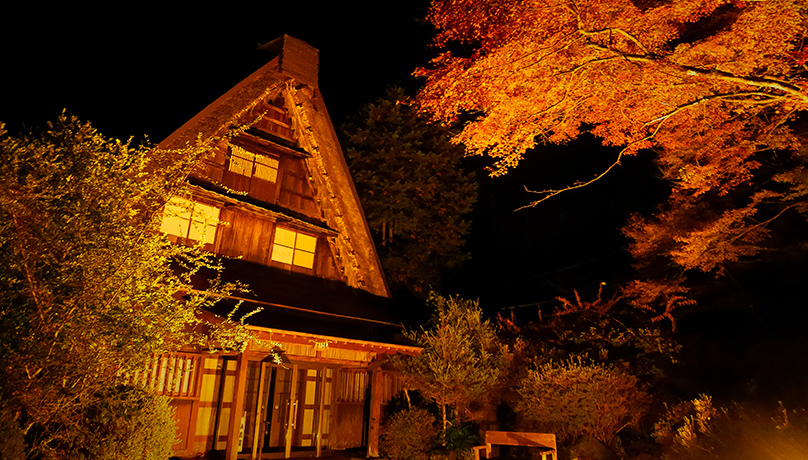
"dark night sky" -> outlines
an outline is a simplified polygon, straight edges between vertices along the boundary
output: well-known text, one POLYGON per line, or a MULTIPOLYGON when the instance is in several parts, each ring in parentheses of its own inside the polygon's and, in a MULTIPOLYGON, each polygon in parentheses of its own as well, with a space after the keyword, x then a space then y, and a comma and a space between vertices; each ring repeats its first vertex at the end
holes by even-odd
POLYGON ((430 52, 426 46, 432 34, 432 27, 423 23, 428 1, 407 1, 391 2, 356 1, 348 2, 316 2, 302 9, 294 2, 235 3, 230 6, 202 7, 198 4, 184 9, 102 10, 71 5, 40 9, 29 5, 12 20, 19 28, 4 27, 0 33, 3 61, 0 118, 8 123, 36 124, 53 117, 63 108, 94 123, 103 133, 120 138, 145 134, 157 142, 272 57, 255 48, 285 33, 304 40, 320 50, 321 88, 335 124, 361 104, 380 96, 386 86, 399 81, 407 83, 414 68, 427 62, 430 52))
MULTIPOLYGON (((45 8, 29 2, 0 29, 1 83, 0 118, 13 134, 54 118, 63 109, 93 123, 104 135, 120 138, 145 135, 158 142, 270 58, 255 47, 285 33, 303 39, 320 50, 320 88, 336 127, 359 106, 381 96, 388 85, 398 83, 413 87, 412 71, 435 53, 428 46, 433 29, 422 21, 429 3, 424 0, 394 1, 315 2, 303 8, 282 1, 203 8, 199 3, 180 11, 172 5, 161 9, 94 9, 61 5, 45 8)), ((574 180, 588 179, 610 164, 614 154, 585 138, 563 148, 545 148, 529 157, 513 174, 497 180, 481 177, 481 196, 470 241, 472 263, 454 274, 448 290, 473 298, 479 297, 489 311, 499 308, 548 302, 558 295, 571 296, 574 288, 590 299, 601 281, 610 288, 631 275, 630 261, 618 229, 631 211, 651 212, 654 201, 664 196, 664 186, 654 179, 654 170, 647 158, 627 158, 617 170, 593 186, 557 198, 534 209, 512 212, 531 198, 522 187, 537 189, 562 186, 574 180)), ((799 329, 807 323, 804 313, 794 322, 779 320, 767 325, 758 311, 783 311, 771 315, 784 318, 806 305, 796 297, 794 282, 784 283, 787 268, 764 275, 740 271, 738 283, 750 283, 740 309, 716 313, 684 329, 683 336, 697 347, 719 347, 711 355, 718 361, 696 360, 705 373, 714 373, 716 378, 735 379, 746 386, 751 354, 777 355, 779 370, 806 365, 791 363, 793 353, 783 353, 783 347, 804 346, 788 342, 757 340, 778 335, 803 336, 799 329), (723 338, 706 344, 698 342, 708 335, 723 338), (730 371, 720 369, 724 355, 731 365, 730 371), (787 323, 793 330, 778 329, 787 323)), ((471 164, 480 168, 484 161, 472 158, 471 164)))

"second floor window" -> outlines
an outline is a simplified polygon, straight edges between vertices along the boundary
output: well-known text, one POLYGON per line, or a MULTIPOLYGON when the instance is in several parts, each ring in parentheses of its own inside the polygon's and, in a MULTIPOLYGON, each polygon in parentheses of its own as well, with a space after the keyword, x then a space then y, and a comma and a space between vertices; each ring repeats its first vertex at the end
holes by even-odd
POLYGON ((262 155, 257 155, 242 148, 235 145, 231 145, 231 154, 228 167, 229 171, 245 177, 259 179, 274 183, 277 179, 279 162, 277 159, 262 155))
POLYGON ((309 269, 313 269, 317 239, 316 237, 291 230, 285 228, 279 227, 275 229, 275 234, 271 257, 272 261, 293 265, 309 269))
POLYGON ((161 225, 161 232, 181 238, 210 244, 214 243, 219 219, 220 209, 217 207, 178 197, 174 197, 166 204, 161 225))

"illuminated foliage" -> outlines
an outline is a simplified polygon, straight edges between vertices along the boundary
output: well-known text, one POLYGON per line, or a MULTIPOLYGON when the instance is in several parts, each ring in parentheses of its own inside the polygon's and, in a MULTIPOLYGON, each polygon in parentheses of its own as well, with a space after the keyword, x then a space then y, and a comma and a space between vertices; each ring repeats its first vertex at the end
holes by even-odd
POLYGON ((724 266, 760 252, 771 222, 792 207, 804 213, 808 207, 803 141, 791 128, 807 108, 805 35, 808 10, 803 0, 687 0, 681 1, 579 0, 504 1, 434 0, 428 18, 440 30, 434 42, 440 47, 465 49, 466 53, 444 52, 417 73, 427 79, 419 98, 420 107, 438 120, 448 122, 472 116, 454 141, 465 144, 468 152, 496 159, 490 174, 499 176, 517 165, 525 152, 542 143, 563 144, 587 131, 602 139, 603 145, 621 148, 612 167, 590 180, 583 179, 563 189, 541 191, 532 206, 557 194, 591 184, 628 155, 651 151, 672 193, 654 217, 634 217, 625 232, 632 241, 630 250, 637 259, 661 257, 678 269, 645 285, 652 291, 670 290, 667 298, 657 299, 662 306, 661 317, 669 317, 681 290, 667 286, 687 270, 721 274, 724 266))
POLYGON ((434 445, 438 436, 438 432, 435 426, 435 418, 425 409, 415 407, 393 414, 383 428, 383 432, 380 444, 380 451, 385 457, 395 460, 425 460, 429 458, 428 452, 434 445))
MULTIPOLYGON (((602 284, 594 300, 584 300, 576 291, 574 299, 558 298, 562 305, 549 315, 525 324, 518 324, 514 316, 499 318, 501 341, 512 344, 513 355, 505 378, 507 388, 503 395, 503 401, 522 412, 534 410, 527 407, 538 403, 525 400, 529 387, 538 385, 532 380, 538 378, 536 369, 552 369, 548 375, 556 375, 566 366, 585 375, 583 368, 594 367, 607 373, 617 369, 629 380, 642 383, 642 387, 651 394, 654 402, 665 402, 671 388, 670 375, 676 367, 680 347, 673 339, 669 329, 649 323, 646 312, 628 306, 620 295, 605 298, 602 284)), ((554 427, 556 423, 563 425, 569 422, 556 420, 553 424, 534 425, 541 420, 532 419, 529 413, 520 418, 528 424, 523 429, 569 430, 566 426, 554 427)), ((611 407, 590 405, 586 417, 609 418, 611 407), (598 410, 606 410, 605 414, 597 414, 598 410)), ((582 392, 599 391, 599 387, 587 388, 584 382, 581 387, 570 391, 582 392)), ((569 397, 575 400, 582 396, 571 393, 569 397)), ((594 368, 585 371, 595 373, 594 368)), ((548 405, 543 410, 550 410, 548 405)))
POLYGON ((637 378, 617 368, 572 359, 564 362, 549 362, 529 371, 527 376, 521 381, 518 392, 519 398, 516 409, 525 420, 539 430, 551 430, 568 442, 586 436, 608 445, 617 433, 627 426, 639 423, 647 409, 649 397, 642 389, 637 378))
POLYGON ((615 296, 609 299, 603 298, 603 285, 601 285, 595 300, 591 302, 583 301, 576 291, 574 301, 562 298, 557 298, 563 305, 546 323, 545 327, 553 332, 551 342, 563 350, 567 356, 582 357, 600 363, 614 365, 630 371, 636 376, 641 377, 646 385, 665 380, 665 368, 676 362, 680 347, 671 337, 658 327, 649 327, 645 316, 625 307, 620 296, 615 296))
MULTIPOLYGON (((206 152, 205 145, 178 151, 152 150, 105 138, 88 125, 64 114, 40 133, 13 137, 0 130, 0 352, 4 358, 0 373, 0 397, 24 434, 28 458, 113 458, 114 454, 97 447, 111 439, 122 439, 135 417, 146 416, 137 423, 159 427, 171 411, 144 412, 135 408, 143 398, 134 396, 137 390, 120 386, 120 375, 144 366, 154 355, 175 350, 184 345, 207 344, 216 337, 198 316, 200 310, 234 287, 213 282, 210 291, 191 291, 190 277, 202 267, 216 267, 210 257, 198 249, 172 245, 158 232, 162 206, 172 196, 183 193, 185 176, 206 152), (88 416, 91 412, 107 418, 101 423, 88 416), (100 423, 108 429, 100 429, 92 423, 100 423), (117 434, 108 430, 122 428, 117 434)), ((173 433, 162 432, 142 445, 149 448, 132 458, 164 455, 173 441, 173 433)), ((230 321, 216 330, 237 340, 220 342, 221 346, 239 346, 240 329, 230 321)))
POLYGON ((462 147, 451 144, 449 131, 443 126, 428 123, 428 118, 418 113, 400 88, 391 88, 385 97, 362 107, 359 113, 343 127, 344 146, 354 180, 370 227, 375 233, 377 249, 388 280, 395 287, 406 287, 422 295, 439 286, 441 270, 454 267, 469 257, 462 249, 470 224, 462 217, 470 211, 477 198, 477 186, 471 175, 463 171, 460 162, 464 154, 462 147))
POLYGON ((750 404, 733 404, 727 408, 715 407, 710 397, 703 395, 691 401, 685 401, 670 408, 654 426, 654 438, 663 448, 662 459, 702 460, 723 459, 752 460, 757 459, 804 458, 808 453, 808 420, 805 409, 788 410, 781 404, 777 408, 755 407, 750 404))
POLYGON ((505 355, 492 325, 482 318, 482 312, 477 302, 465 300, 454 297, 445 298, 432 293, 427 302, 436 310, 426 328, 410 332, 406 335, 424 350, 418 356, 397 356, 395 362, 410 384, 420 391, 424 396, 436 402, 442 410, 442 432, 447 430, 447 406, 452 406, 460 412, 470 403, 481 400, 485 394, 499 383, 500 375, 505 363, 505 355))

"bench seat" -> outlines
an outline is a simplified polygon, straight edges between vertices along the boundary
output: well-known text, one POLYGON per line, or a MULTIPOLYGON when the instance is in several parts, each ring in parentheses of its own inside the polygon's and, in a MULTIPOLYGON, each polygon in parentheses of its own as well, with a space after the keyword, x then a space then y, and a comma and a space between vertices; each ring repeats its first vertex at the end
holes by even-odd
POLYGON ((480 450, 486 450, 486 458, 490 458, 492 450, 492 445, 499 445, 518 446, 535 447, 541 449, 542 460, 547 460, 549 454, 553 460, 557 460, 556 445, 556 439, 555 434, 549 433, 517 432, 505 431, 485 431, 482 437, 485 445, 475 446, 472 449, 474 453, 475 460, 480 460, 480 450))

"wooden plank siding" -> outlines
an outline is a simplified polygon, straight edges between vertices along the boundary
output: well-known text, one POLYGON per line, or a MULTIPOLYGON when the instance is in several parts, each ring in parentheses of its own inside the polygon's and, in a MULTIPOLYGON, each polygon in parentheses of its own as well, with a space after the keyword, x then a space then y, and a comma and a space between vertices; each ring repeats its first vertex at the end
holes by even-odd
MULTIPOLYGON (((267 266, 273 266, 300 273, 309 274, 328 279, 342 279, 342 273, 338 266, 331 246, 328 239, 330 235, 313 232, 310 226, 300 231, 288 223, 279 224, 273 217, 242 208, 220 204, 221 209, 215 241, 213 245, 205 245, 205 249, 224 256, 241 259, 267 266), (272 260, 272 250, 276 229, 279 225, 297 232, 312 236, 317 238, 314 255, 314 262, 312 268, 308 268, 280 262, 272 260)), ((189 240, 188 244, 194 244, 189 240)))
POLYGON ((222 210, 220 220, 219 231, 217 235, 214 252, 218 254, 230 257, 239 258, 264 265, 270 265, 270 254, 275 223, 267 218, 242 210, 227 207, 222 210))
POLYGON ((272 104, 265 102, 258 104, 253 111, 256 117, 262 117, 255 123, 254 128, 262 132, 279 137, 291 143, 298 143, 294 137, 294 131, 291 118, 286 110, 282 106, 284 101, 277 99, 272 104))

